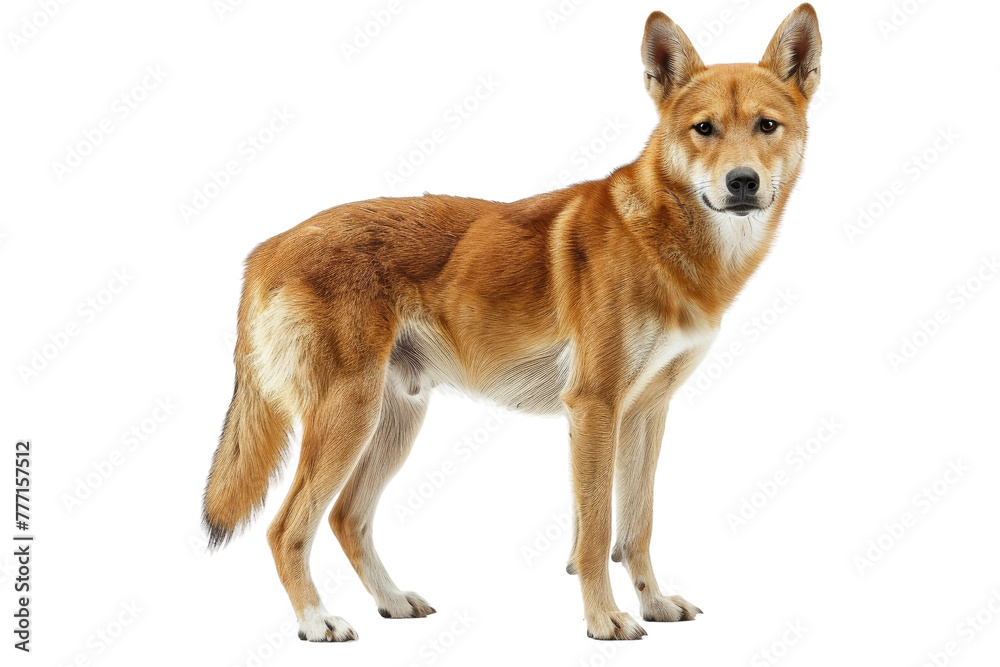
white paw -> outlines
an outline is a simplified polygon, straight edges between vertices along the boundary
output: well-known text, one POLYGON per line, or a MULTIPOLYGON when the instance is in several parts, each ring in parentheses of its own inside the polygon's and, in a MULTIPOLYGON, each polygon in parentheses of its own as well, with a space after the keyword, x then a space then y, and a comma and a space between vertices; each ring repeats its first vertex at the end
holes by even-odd
POLYGON ((349 623, 339 616, 331 615, 322 606, 307 609, 302 619, 299 620, 298 638, 314 642, 338 642, 349 641, 358 639, 357 633, 349 623))
POLYGON ((587 615, 587 636, 594 639, 605 640, 632 640, 639 639, 647 633, 643 627, 639 624, 626 612, 614 611, 600 612, 587 615))
POLYGON ((642 618, 646 621, 655 622, 669 622, 693 620, 697 614, 703 613, 700 609, 680 596, 647 595, 642 597, 640 604, 642 618))
POLYGON ((385 618, 421 618, 437 612, 422 596, 412 592, 400 592, 381 596, 377 601, 379 614, 385 618))

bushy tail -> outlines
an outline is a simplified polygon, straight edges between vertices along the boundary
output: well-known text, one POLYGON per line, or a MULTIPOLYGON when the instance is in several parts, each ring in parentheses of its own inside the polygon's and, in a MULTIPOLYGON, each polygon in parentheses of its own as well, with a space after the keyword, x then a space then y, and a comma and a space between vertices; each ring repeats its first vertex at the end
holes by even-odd
POLYGON ((290 418, 268 403, 257 388, 257 384, 249 374, 245 347, 238 342, 236 355, 237 375, 233 398, 227 413, 219 445, 214 455, 204 496, 203 518, 211 550, 225 545, 236 531, 248 524, 256 511, 262 507, 270 482, 278 473, 286 452, 290 427, 290 418))

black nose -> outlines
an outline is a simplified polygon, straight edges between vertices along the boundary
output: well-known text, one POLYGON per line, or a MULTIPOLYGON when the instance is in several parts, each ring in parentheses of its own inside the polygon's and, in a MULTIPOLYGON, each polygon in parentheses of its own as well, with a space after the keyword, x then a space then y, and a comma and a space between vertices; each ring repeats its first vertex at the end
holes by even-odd
POLYGON ((740 167, 730 171, 726 177, 727 188, 732 195, 744 197, 748 197, 756 195, 759 185, 759 178, 757 173, 752 169, 745 167, 740 167))

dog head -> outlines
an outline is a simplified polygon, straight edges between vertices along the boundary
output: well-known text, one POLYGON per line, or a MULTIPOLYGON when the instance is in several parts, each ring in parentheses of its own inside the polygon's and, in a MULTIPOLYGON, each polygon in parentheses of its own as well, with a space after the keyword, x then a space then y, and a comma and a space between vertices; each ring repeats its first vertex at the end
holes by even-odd
POLYGON ((819 86, 821 41, 815 10, 807 3, 794 10, 781 24, 758 64, 705 65, 682 29, 660 11, 648 16, 642 47, 646 86, 660 113, 661 161, 664 172, 688 185, 699 204, 715 214, 739 217, 766 214, 797 176, 805 144, 807 103, 819 86))

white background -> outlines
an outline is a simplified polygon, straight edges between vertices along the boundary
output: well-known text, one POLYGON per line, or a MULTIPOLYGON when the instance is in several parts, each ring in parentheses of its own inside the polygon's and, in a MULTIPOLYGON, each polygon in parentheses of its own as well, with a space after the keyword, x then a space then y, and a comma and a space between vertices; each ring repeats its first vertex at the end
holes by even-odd
MULTIPOLYGON (((806 163, 772 253, 727 315, 699 395, 692 383, 673 402, 659 468, 653 550, 659 581, 706 610, 695 623, 643 624, 650 633, 641 642, 601 643, 586 639, 578 582, 563 571, 570 538, 560 524, 569 502, 567 427, 563 420, 515 416, 487 435, 488 408, 456 396, 437 396, 408 464, 386 491, 376 519, 378 548, 399 586, 422 593, 439 612, 424 620, 382 620, 324 523, 311 561, 327 607, 357 628, 360 642, 315 646, 294 638, 292 610, 275 573, 264 533, 292 477, 286 473, 254 527, 219 554, 206 556, 199 526, 200 496, 232 388, 232 349, 242 261, 255 244, 334 204, 388 194, 449 193, 511 201, 552 187, 562 171, 572 181, 598 177, 638 155, 656 119, 644 89, 638 48, 646 15, 661 8, 688 31, 706 62, 756 61, 792 3, 777 0, 657 4, 595 0, 579 5, 542 2, 410 2, 350 60, 342 50, 387 3, 247 2, 223 14, 210 0, 164 3, 95 1, 67 4, 46 20, 33 0, 3 5, 0 261, 3 323, 0 438, 11 460, 16 438, 33 440, 33 642, 30 656, 12 649, 12 548, 2 548, 4 654, 19 664, 379 665, 554 664, 765 665, 768 650, 784 665, 894 664, 993 665, 1000 651, 999 584, 997 400, 999 282, 982 263, 997 251, 996 3, 910 1, 891 32, 892 2, 816 2, 824 41, 822 87, 813 110, 806 163), (384 177, 439 126, 447 139, 393 190, 384 177), (181 212, 231 159, 241 168, 190 221, 181 212), (295 115, 250 161, 241 144, 267 127, 275 108, 295 115), (831 418, 841 425, 803 466, 786 457, 831 418), (457 127, 445 115, 492 75, 496 88, 457 127), (914 498, 944 476, 951 462, 968 469, 930 501, 914 498), (87 155, 67 173, 54 166, 80 145, 87 155), (457 469, 437 488, 423 487, 449 460, 457 469), (161 424, 150 420, 159 399, 177 406, 161 424), (758 506, 745 525, 732 526, 744 500, 758 506), (426 496, 422 506, 400 519, 411 491, 426 496), (117 294, 102 291, 124 269, 129 284, 117 294), (866 229, 855 228, 860 208, 874 212, 866 229), (113 129, 87 150, 104 118, 113 129), (721 353, 736 341, 744 347, 732 360, 721 353), (784 289, 793 305, 771 310, 784 289), (908 512, 913 524, 886 534, 908 512), (463 438, 484 443, 470 457, 463 438), (134 449, 125 433, 146 430, 134 449), (135 107, 123 118, 123 93, 135 107)), ((619 606, 637 616, 639 607, 621 565, 611 564, 619 606)))

